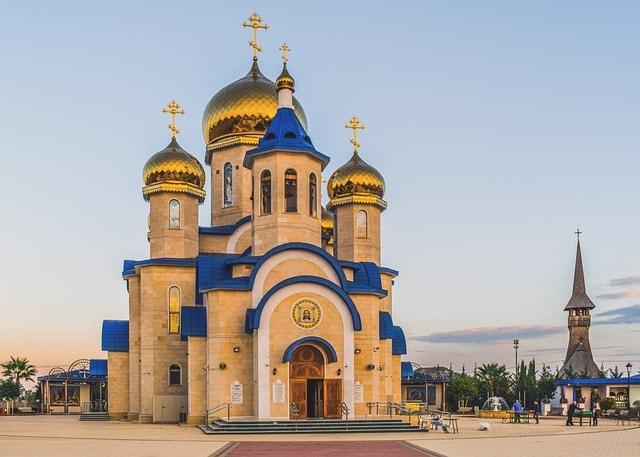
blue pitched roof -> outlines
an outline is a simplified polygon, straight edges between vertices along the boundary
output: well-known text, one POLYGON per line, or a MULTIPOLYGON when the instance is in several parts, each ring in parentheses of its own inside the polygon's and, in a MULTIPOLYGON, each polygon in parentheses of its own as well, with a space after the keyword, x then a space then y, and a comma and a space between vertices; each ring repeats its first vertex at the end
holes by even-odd
POLYGON ((112 352, 129 352, 129 320, 104 320, 102 327, 102 350, 112 352))
POLYGON ((348 281, 348 290, 352 293, 375 293, 384 296, 388 294, 382 287, 379 267, 375 264, 370 262, 361 262, 356 264, 358 267, 354 269, 353 281, 348 281))
POLYGON ((189 336, 196 337, 207 337, 207 320, 206 307, 202 306, 183 306, 181 309, 181 323, 180 328, 181 340, 186 341, 189 336))
POLYGON ((403 361, 402 363, 401 361, 401 377, 404 378, 410 378, 414 376, 414 371, 411 362, 407 362, 403 361))
POLYGON ((293 109, 280 107, 277 111, 274 117, 257 147, 246 152, 243 164, 246 168, 251 168, 253 160, 255 156, 274 151, 286 151, 306 153, 314 157, 322 162, 322 169, 324 169, 329 162, 330 158, 315 149, 310 138, 297 117, 293 109))
POLYGON ((251 216, 245 216, 233 224, 224 226, 205 227, 199 226, 199 234, 214 234, 229 235, 234 233, 239 227, 247 222, 251 222, 251 216))
POLYGON ((124 277, 136 274, 135 267, 140 266, 152 265, 155 266, 177 266, 196 267, 196 258, 153 258, 155 259, 137 260, 124 260, 122 275, 124 277))
POLYGON ((107 376, 107 359, 90 359, 89 367, 89 376, 107 376))
POLYGON ((392 317, 389 312, 380 311, 379 314, 379 339, 393 339, 393 324, 392 317))
POLYGON ((403 355, 407 353, 406 345, 406 341, 404 333, 401 328, 402 327, 397 326, 393 326, 392 351, 392 355, 403 355))

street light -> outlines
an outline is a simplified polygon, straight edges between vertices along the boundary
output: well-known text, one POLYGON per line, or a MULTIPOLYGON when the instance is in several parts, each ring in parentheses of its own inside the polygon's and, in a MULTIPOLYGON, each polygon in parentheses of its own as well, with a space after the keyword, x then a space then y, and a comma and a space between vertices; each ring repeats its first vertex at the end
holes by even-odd
POLYGON ((627 372, 627 406, 630 410, 631 405, 630 400, 630 377, 631 373, 632 365, 629 361, 626 366, 627 372))
POLYGON ((516 385, 518 389, 518 400, 520 400, 520 391, 519 387, 518 370, 518 357, 519 339, 514 339, 513 342, 513 346, 515 350, 515 371, 516 385))

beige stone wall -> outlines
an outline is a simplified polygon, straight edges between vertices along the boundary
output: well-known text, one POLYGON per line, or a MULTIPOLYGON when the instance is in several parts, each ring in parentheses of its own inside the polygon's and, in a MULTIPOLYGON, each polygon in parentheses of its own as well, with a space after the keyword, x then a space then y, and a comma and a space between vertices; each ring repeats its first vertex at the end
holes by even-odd
POLYGON ((197 197, 183 193, 165 192, 160 192, 151 195, 149 200, 150 204, 149 232, 150 248, 150 258, 157 258, 167 257, 172 258, 192 258, 198 255, 198 218, 199 202, 197 197), (172 198, 180 201, 180 229, 169 229, 169 202, 172 198))
POLYGON ((321 162, 304 154, 295 153, 277 152, 255 158, 253 166, 255 204, 253 220, 254 227, 253 244, 253 255, 261 255, 278 245, 290 242, 305 242, 321 247, 321 211, 320 206, 321 162), (294 169, 297 173, 298 198, 297 203, 297 213, 285 213, 284 180, 285 171, 290 168, 294 169), (271 214, 261 214, 261 201, 260 176, 264 170, 270 170, 272 179, 272 194, 271 214), (315 216, 311 216, 309 212, 309 177, 312 172, 316 175, 317 183, 317 206, 315 216))
POLYGON ((141 336, 140 323, 140 275, 134 275, 127 278, 128 283, 129 301, 129 399, 128 418, 132 420, 136 420, 140 409, 140 341, 141 336))
POLYGON ((126 417, 129 406, 129 354, 125 352, 108 352, 108 405, 109 417, 116 420, 126 417))
MULTIPOLYGON (((251 300, 249 291, 209 291, 207 297, 208 336, 207 340, 208 358, 207 362, 208 370, 208 409, 212 409, 217 406, 231 401, 231 385, 236 381, 242 385, 243 395, 243 404, 233 404, 231 414, 235 416, 245 417, 254 415, 253 408, 253 342, 252 335, 247 335, 244 331, 246 309, 250 307, 251 300), (238 352, 234 351, 237 346, 238 352)), ((220 417, 226 416, 226 410, 222 410, 217 413, 220 417)))
POLYGON ((349 204, 339 206, 335 208, 336 223, 335 228, 336 238, 335 247, 336 257, 343 260, 357 261, 366 261, 380 264, 380 210, 377 206, 360 204, 349 204), (366 238, 356 236, 356 217, 359 210, 364 210, 367 214, 367 234, 366 238))
POLYGON ((227 244, 229 239, 229 235, 207 234, 203 234, 199 236, 199 253, 226 253, 227 244))
POLYGON ((242 166, 246 151, 255 146, 238 145, 217 150, 212 154, 211 163, 211 220, 212 226, 221 226, 233 224, 244 217, 252 214, 251 187, 251 171, 242 166), (223 193, 224 166, 228 161, 233 167, 233 201, 231 206, 224 208, 223 193))
POLYGON ((327 279, 327 276, 323 270, 316 264, 308 260, 298 259, 290 259, 279 264, 269 272, 265 279, 263 290, 265 293, 278 283, 288 278, 301 275, 309 275, 327 279))
POLYGON ((188 370, 186 342, 180 341, 180 334, 168 334, 168 291, 170 286, 177 286, 181 289, 182 305, 187 306, 195 303, 195 267, 143 266, 140 270, 140 294, 141 298, 140 327, 141 331, 140 348, 141 361, 140 402, 139 420, 143 422, 151 421, 153 416, 153 397, 159 395, 169 395, 178 396, 187 394, 187 376, 188 370), (168 386, 168 369, 173 362, 182 366, 182 386, 168 386))
POLYGON ((188 337, 188 413, 187 422, 190 424, 203 424, 204 422, 206 407, 206 377, 207 373, 206 350, 206 337, 188 337))

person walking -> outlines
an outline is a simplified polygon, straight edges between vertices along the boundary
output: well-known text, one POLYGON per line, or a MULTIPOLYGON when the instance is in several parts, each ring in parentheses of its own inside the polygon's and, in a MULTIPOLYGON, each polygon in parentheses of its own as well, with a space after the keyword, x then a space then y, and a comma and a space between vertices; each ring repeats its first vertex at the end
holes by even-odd
POLYGON ((514 414, 515 418, 515 423, 521 423, 520 416, 521 411, 522 413, 522 406, 519 401, 517 399, 513 405, 514 414))
POLYGON ((576 403, 574 400, 569 406, 567 412, 567 418, 566 425, 569 426, 574 426, 573 422, 573 418, 576 408, 576 403))
POLYGON ((592 419, 592 426, 596 426, 598 425, 598 421, 599 405, 596 401, 592 401, 591 405, 592 419))
POLYGON ((540 402, 538 401, 534 401, 534 411, 533 416, 536 422, 536 424, 539 424, 539 414, 541 413, 541 409, 540 402))

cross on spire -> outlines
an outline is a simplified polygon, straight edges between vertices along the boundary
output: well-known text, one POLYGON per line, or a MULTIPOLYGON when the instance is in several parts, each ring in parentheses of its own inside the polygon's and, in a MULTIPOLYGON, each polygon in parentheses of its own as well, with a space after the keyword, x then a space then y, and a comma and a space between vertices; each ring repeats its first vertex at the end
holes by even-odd
POLYGON ((248 42, 250 46, 253 50, 253 56, 254 60, 258 60, 257 59, 258 52, 262 52, 262 49, 259 45, 257 41, 257 31, 260 29, 266 30, 270 27, 268 25, 263 23, 260 15, 255 11, 248 19, 249 22, 243 22, 242 26, 245 28, 253 28, 252 36, 252 40, 248 42))
POLYGON ((172 133, 172 137, 175 138, 180 131, 176 125, 176 115, 180 114, 184 116, 185 112, 175 100, 172 100, 167 106, 166 108, 163 108, 162 112, 171 116, 171 120, 168 126, 169 129, 172 133))
POLYGON ((359 119, 354 115, 344 127, 353 130, 353 137, 349 142, 354 146, 354 150, 357 152, 361 145, 357 140, 357 130, 365 130, 365 125, 361 123, 359 119))
POLYGON ((282 57, 283 63, 287 64, 285 63, 288 61, 287 52, 291 52, 291 47, 290 49, 286 42, 284 42, 280 48, 278 49, 282 51, 282 57))
POLYGON ((580 236, 583 232, 578 228, 577 227, 576 232, 574 232, 577 236, 578 242, 580 238, 580 236))

